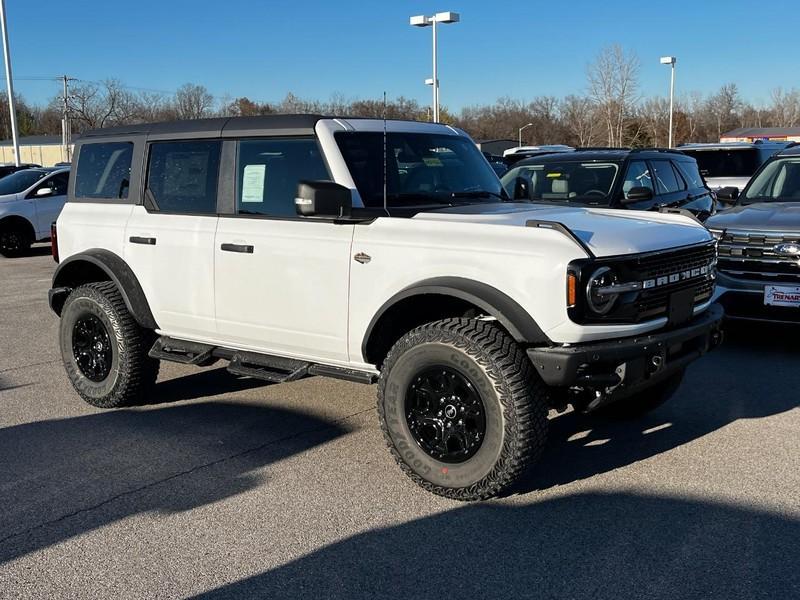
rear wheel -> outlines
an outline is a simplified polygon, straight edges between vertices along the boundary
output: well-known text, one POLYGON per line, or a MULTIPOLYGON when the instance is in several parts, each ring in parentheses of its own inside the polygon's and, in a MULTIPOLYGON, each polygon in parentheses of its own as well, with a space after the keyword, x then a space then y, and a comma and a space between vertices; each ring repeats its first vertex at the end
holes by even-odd
POLYGON ((9 257, 15 257, 20 255, 29 249, 33 242, 32 236, 20 226, 14 225, 9 225, 4 227, 0 228, 0 254, 9 257))
POLYGON ((67 374, 73 386, 82 398, 91 405, 101 408, 113 408, 143 403, 157 376, 160 362, 147 356, 155 337, 154 333, 138 325, 127 309, 121 295, 114 284, 110 282, 89 283, 77 288, 68 296, 61 313, 60 332, 60 349, 67 374))
POLYGON ((406 474, 421 487, 436 494, 460 500, 477 500, 494 496, 511 486, 525 469, 539 458, 546 442, 548 402, 547 388, 534 372, 524 351, 501 329, 490 322, 467 319, 448 319, 427 324, 411 331, 396 343, 385 360, 378 386, 378 413, 386 441, 395 459, 406 474))

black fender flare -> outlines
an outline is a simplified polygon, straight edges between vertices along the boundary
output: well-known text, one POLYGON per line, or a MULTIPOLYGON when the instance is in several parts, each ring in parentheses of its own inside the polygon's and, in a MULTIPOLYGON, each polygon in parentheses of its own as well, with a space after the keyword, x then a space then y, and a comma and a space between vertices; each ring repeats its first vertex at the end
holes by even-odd
POLYGON ((478 307, 497 320, 512 336, 519 343, 529 345, 539 345, 551 343, 532 316, 513 299, 503 292, 487 284, 466 278, 445 276, 426 279, 405 288, 386 301, 372 318, 366 331, 361 345, 362 355, 366 357, 369 340, 376 325, 387 311, 398 302, 413 296, 434 294, 454 297, 468 302, 478 307))
POLYGON ((52 288, 49 293, 50 308, 59 316, 67 295, 72 289, 88 281, 83 276, 88 264, 95 273, 99 268, 118 289, 128 310, 140 326, 149 329, 157 329, 158 327, 143 290, 131 267, 118 255, 104 249, 90 249, 69 257, 59 264, 53 276, 52 288))

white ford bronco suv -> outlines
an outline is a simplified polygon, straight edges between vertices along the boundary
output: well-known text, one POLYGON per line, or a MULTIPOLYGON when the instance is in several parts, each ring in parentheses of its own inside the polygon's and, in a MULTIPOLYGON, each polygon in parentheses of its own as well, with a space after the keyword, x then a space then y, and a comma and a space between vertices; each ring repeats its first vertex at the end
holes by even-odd
POLYGON ((111 408, 149 402, 161 359, 205 366, 224 359, 233 374, 281 383, 316 374, 378 385, 378 416, 387 442, 400 467, 418 484, 434 493, 465 500, 488 498, 510 487, 544 449, 550 407, 640 413, 666 400, 677 387, 687 364, 720 343, 721 308, 711 304, 716 258, 714 239, 700 224, 681 216, 510 202, 494 172, 468 135, 449 126, 425 123, 294 115, 213 119, 120 127, 86 133, 77 142, 67 204, 57 222, 54 254, 59 262, 48 298, 60 319, 60 347, 67 374, 78 393, 93 406, 111 408))

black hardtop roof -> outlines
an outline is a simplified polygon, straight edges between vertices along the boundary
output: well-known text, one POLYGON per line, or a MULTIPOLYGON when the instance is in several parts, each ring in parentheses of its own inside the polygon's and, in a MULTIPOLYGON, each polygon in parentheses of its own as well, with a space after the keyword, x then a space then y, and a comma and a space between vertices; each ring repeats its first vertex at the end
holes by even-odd
POLYGON ((289 131, 294 133, 313 132, 314 126, 324 116, 315 114, 293 114, 291 115, 272 115, 241 117, 225 117, 163 122, 133 124, 90 130, 80 135, 81 139, 87 138, 142 135, 200 135, 211 136, 257 130, 269 131, 289 131))
POLYGON ((657 148, 634 149, 628 148, 578 148, 572 152, 567 152, 543 154, 517 162, 514 166, 523 166, 541 163, 616 160, 621 161, 630 156, 637 158, 663 158, 667 156, 693 160, 678 150, 657 148))

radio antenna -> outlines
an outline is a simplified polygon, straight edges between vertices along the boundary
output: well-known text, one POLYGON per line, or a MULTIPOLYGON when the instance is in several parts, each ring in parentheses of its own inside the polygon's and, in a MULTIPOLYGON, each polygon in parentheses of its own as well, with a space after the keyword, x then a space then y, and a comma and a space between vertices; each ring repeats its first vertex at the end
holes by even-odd
POLYGON ((387 100, 386 91, 384 91, 383 96, 383 206, 384 210, 388 215, 387 186, 387 123, 386 119, 387 105, 387 100))

